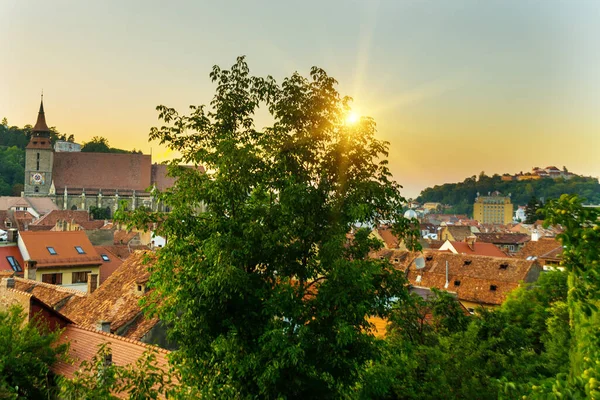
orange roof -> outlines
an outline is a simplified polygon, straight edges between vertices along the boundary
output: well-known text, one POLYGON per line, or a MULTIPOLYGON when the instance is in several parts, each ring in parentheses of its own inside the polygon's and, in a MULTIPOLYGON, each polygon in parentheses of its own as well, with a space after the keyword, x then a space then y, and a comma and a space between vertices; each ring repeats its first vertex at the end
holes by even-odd
POLYGON ((24 262, 20 252, 17 246, 0 246, 0 271, 6 271, 15 272, 22 276, 24 267, 24 262), (20 270, 13 268, 8 260, 8 257, 14 257, 14 260, 18 263, 18 267, 20 267, 20 270))
POLYGON ((459 254, 466 254, 496 257, 505 257, 508 256, 492 243, 474 242, 473 249, 465 242, 460 242, 452 241, 451 244, 459 254))
POLYGON ((99 265, 103 262, 86 235, 84 231, 70 231, 66 232, 48 231, 30 232, 32 231, 25 231, 20 233, 19 239, 24 243, 26 250, 28 254, 24 254, 24 260, 33 260, 37 262, 36 268, 64 266, 65 267, 72 266, 99 265), (83 250, 83 255, 77 251, 76 246, 83 250), (56 254, 51 254, 49 248, 53 248, 56 254))
POLYGON ((536 279, 541 269, 535 261, 531 261, 512 258, 506 258, 456 254, 444 252, 427 251, 423 253, 425 260, 425 267, 420 270, 416 269, 414 263, 404 264, 408 270, 407 278, 412 285, 456 292, 459 300, 463 300, 485 304, 501 304, 505 299, 508 293, 519 286, 520 281, 531 281, 536 279), (446 281, 446 262, 448 262, 448 288, 444 288, 446 281))
POLYGON ((519 252, 514 256, 525 259, 528 257, 534 257, 546 259, 560 259, 562 256, 563 247, 559 241, 553 238, 541 238, 537 241, 533 241, 527 242, 519 252))
POLYGON ((395 249, 399 247, 400 242, 396 236, 392 233, 391 228, 387 227, 381 227, 377 229, 378 234, 380 235, 383 240, 385 244, 385 247, 389 249, 395 249))
MULTIPOLYGON (((57 361, 52 367, 53 372, 71 379, 79 368, 82 361, 91 361, 98 351, 100 345, 108 343, 111 351, 113 364, 119 366, 133 365, 141 358, 146 351, 153 349, 156 351, 156 365, 166 372, 168 369, 168 356, 170 352, 166 350, 134 340, 103 332, 92 329, 74 325, 70 325, 66 327, 58 341, 59 344, 70 342, 69 355, 73 363, 66 362, 62 360, 57 361)), ((128 398, 124 392, 123 394, 115 394, 121 398, 128 398)))
POLYGON ((118 255, 112 252, 109 247, 103 246, 94 246, 97 252, 102 258, 102 264, 100 267, 100 276, 99 283, 101 284, 113 273, 120 267, 123 262, 118 255))
POLYGON ((59 152, 54 154, 53 171, 53 177, 57 193, 67 187, 67 190, 84 188, 108 190, 136 190, 142 194, 151 184, 151 156, 139 154, 99 153, 77 152, 59 152))
POLYGON ((90 217, 88 211, 82 210, 52 210, 47 214, 43 216, 31 224, 34 225, 55 226, 59 220, 63 220, 72 221, 79 224, 90 221, 90 217))
POLYGON ((81 302, 72 306, 68 305, 61 312, 80 325, 86 327, 94 327, 99 320, 111 322, 111 332, 117 332, 119 335, 139 340, 158 322, 157 318, 147 318, 143 315, 139 302, 141 296, 136 293, 136 281, 147 273, 146 255, 152 256, 154 253, 138 251, 133 254, 92 293, 87 295, 81 302))
POLYGON ((85 294, 77 290, 60 286, 22 278, 15 278, 15 289, 23 292, 32 294, 49 306, 59 311, 67 304, 76 303, 84 298, 85 294))

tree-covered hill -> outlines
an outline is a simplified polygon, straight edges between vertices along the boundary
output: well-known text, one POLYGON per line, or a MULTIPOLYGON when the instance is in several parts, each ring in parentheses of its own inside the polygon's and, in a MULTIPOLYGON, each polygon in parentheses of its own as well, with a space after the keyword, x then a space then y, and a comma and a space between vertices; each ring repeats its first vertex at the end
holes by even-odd
POLYGON ((575 176, 567 180, 563 178, 546 178, 538 180, 522 181, 503 181, 499 175, 489 176, 481 173, 478 177, 474 175, 461 182, 444 184, 424 189, 416 200, 420 202, 438 202, 452 206, 444 211, 448 213, 473 215, 473 204, 478 192, 482 195, 486 195, 491 192, 498 191, 505 195, 511 194, 512 202, 515 206, 520 205, 526 205, 532 197, 547 200, 551 198, 558 198, 562 194, 576 194, 586 199, 587 202, 600 203, 600 184, 596 178, 575 176))

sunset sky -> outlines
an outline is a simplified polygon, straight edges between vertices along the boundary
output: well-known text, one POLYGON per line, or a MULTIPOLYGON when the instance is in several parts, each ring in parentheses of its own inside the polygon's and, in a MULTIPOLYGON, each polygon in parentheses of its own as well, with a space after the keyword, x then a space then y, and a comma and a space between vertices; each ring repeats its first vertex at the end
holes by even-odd
POLYGON ((313 64, 321 67, 340 82, 339 91, 354 98, 356 112, 376 118, 380 137, 391 142, 390 165, 395 178, 405 187, 404 196, 415 197, 424 187, 463 180, 470 175, 528 171, 534 166, 567 166, 572 172, 599 177, 600 169, 600 1, 552 1, 502 0, 498 1, 314 0, 132 1, 0 0, 0 118, 6 117, 11 125, 34 124, 43 88, 47 122, 63 133, 74 134, 79 144, 97 135, 107 137, 111 146, 153 152, 153 159, 160 162, 171 155, 147 139, 150 128, 158 123, 155 105, 164 104, 185 112, 188 105, 209 103, 215 88, 208 76, 213 64, 229 67, 238 55, 246 55, 253 74, 272 75, 279 81, 296 70, 306 75, 313 64))

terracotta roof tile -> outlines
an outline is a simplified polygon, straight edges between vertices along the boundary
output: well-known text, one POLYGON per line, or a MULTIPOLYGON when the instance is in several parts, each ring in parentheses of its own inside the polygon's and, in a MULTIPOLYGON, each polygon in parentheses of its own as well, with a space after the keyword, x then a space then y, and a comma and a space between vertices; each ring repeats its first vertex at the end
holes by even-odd
POLYGON ((55 186, 58 192, 66 188, 79 188, 134 190, 142 192, 151 186, 151 156, 140 154, 99 153, 77 152, 59 152, 54 154, 53 175, 55 186))
POLYGON ((115 245, 122 244, 127 244, 136 237, 139 238, 139 232, 121 230, 117 230, 114 234, 114 243, 115 245))
POLYGON ((29 255, 26 260, 35 260, 37 263, 36 267, 41 268, 59 266, 69 266, 100 265, 102 261, 84 231, 54 232, 55 231, 42 232, 20 232, 20 240, 22 240, 29 255), (57 255, 51 255, 47 247, 53 247, 57 255), (75 246, 81 247, 85 254, 79 254, 75 246))
MULTIPOLYGON (((125 366, 134 364, 150 349, 156 350, 156 365, 165 371, 168 371, 168 359, 169 351, 137 341, 106 333, 92 329, 74 325, 69 325, 64 330, 58 342, 59 343, 69 343, 69 355, 74 363, 69 363, 62 360, 55 363, 52 367, 52 371, 57 374, 70 378, 74 378, 74 374, 79 368, 82 360, 91 361, 98 351, 101 345, 107 343, 111 351, 113 364, 120 366, 125 366)), ((115 394, 120 398, 128 398, 126 393, 115 394)))
POLYGON ((519 286, 519 281, 535 281, 541 269, 536 262, 512 258, 506 258, 456 254, 443 252, 428 251, 423 253, 425 260, 425 268, 417 270, 413 262, 403 264, 407 271, 407 276, 410 283, 416 286, 441 289, 456 292, 460 300, 475 302, 484 304, 497 305, 502 303, 509 292, 519 286), (446 261, 448 262, 449 278, 449 286, 445 289, 446 277, 446 261), (460 282, 456 286, 455 282, 460 282))
POLYGON ((47 226, 55 226, 58 221, 67 220, 65 221, 74 222, 80 224, 91 220, 88 211, 82 210, 53 210, 39 219, 32 223, 32 225, 47 226))
POLYGON ((481 242, 499 244, 521 244, 530 241, 530 236, 526 234, 518 233, 475 233, 474 235, 476 236, 478 241, 481 242))
POLYGON ((64 314, 80 325, 86 327, 94 327, 99 320, 111 322, 111 332, 117 332, 125 336, 139 340, 151 328, 159 321, 153 320, 147 324, 140 322, 138 318, 145 318, 139 305, 140 296, 137 292, 136 280, 147 273, 146 257, 153 258, 153 253, 138 251, 133 254, 96 290, 75 307, 70 307, 64 310, 64 314), (136 324, 135 330, 127 324, 136 324))
POLYGON ((102 263, 100 266, 100 276, 99 283, 101 284, 113 273, 120 267, 123 262, 119 256, 112 252, 109 247, 105 246, 94 246, 97 252, 102 258, 102 263), (106 261, 103 257, 104 256, 109 259, 106 261))
POLYGON ((85 297, 85 294, 79 291, 61 286, 44 283, 22 278, 15 278, 15 289, 32 294, 49 306, 60 312, 68 303, 74 305, 85 297))
POLYGON ((560 242, 553 238, 542 238, 537 241, 528 241, 523 247, 515 256, 524 259, 529 257, 546 258, 558 259, 562 257, 563 248, 560 242))
POLYGON ((508 256, 492 243, 475 242, 472 249, 467 242, 457 242, 453 241, 455 242, 451 242, 452 245, 459 254, 474 255, 488 256, 495 257, 505 257, 508 256))
MULTIPOLYGON (((172 187, 176 183, 176 178, 168 176, 168 166, 164 164, 156 164, 156 163, 152 165, 152 184, 154 184, 158 190, 163 191, 168 188, 172 187)), ((203 173, 205 171, 204 167, 200 166, 196 168, 199 172, 203 173)), ((195 168, 191 166, 183 166, 181 167, 195 168)))

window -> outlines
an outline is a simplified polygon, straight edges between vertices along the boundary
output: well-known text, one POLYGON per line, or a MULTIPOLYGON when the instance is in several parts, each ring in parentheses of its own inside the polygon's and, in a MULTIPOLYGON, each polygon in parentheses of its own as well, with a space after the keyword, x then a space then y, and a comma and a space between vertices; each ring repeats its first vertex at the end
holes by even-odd
MULTIPOLYGON (((399 263, 399 258, 394 258, 394 263, 399 263)), ((158 246, 161 247, 163 246, 158 246)))
POLYGON ((137 289, 139 293, 140 292, 142 291, 142 285, 137 285, 137 289))
POLYGON ((75 248, 78 254, 85 254, 85 252, 81 246, 75 246, 75 248))
POLYGON ((87 283, 87 276, 92 272, 90 271, 84 271, 80 272, 73 272, 72 275, 72 282, 73 284, 80 283, 87 283))
POLYGON ((465 267, 467 265, 470 265, 472 261, 470 260, 465 260, 464 263, 465 267))
POLYGON ((57 254, 56 250, 52 247, 47 247, 48 252, 52 255, 57 255, 57 254))
POLYGON ((490 291, 496 291, 497 287, 496 285, 490 285, 490 291))
POLYGON ((42 282, 52 284, 61 285, 62 283, 62 273, 55 273, 53 274, 42 274, 42 282))
POLYGON ((39 187, 36 186, 34 189, 34 192, 37 193, 39 192, 39 187))
POLYGON ((428 255, 427 257, 426 255, 426 261, 430 261, 434 258, 433 257, 432 255, 428 255))
POLYGON ((40 168, 40 163, 38 159, 37 161, 37 168, 38 172, 40 168))
POLYGON ((460 286, 461 282, 460 280, 455 280, 454 282, 454 286, 460 286))
POLYGON ((22 269, 20 265, 16 259, 12 256, 8 256, 6 257, 12 269, 16 272, 22 272, 22 269))
POLYGON ((110 261, 109 257, 105 254, 101 254, 101 259, 102 257, 103 261, 107 261, 106 262, 110 261))
POLYGON ((508 263, 504 263, 500 264, 500 269, 505 270, 508 268, 508 263))
POLYGON ((474 314, 475 311, 474 308, 467 308, 467 310, 470 314, 474 314))

